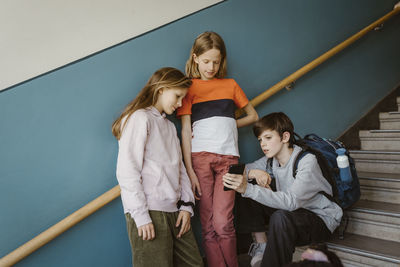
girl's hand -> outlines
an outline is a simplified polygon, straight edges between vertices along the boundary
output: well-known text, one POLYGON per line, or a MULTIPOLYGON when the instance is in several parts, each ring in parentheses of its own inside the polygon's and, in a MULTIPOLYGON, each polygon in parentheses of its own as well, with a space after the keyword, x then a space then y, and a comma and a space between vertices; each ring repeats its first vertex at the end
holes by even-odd
POLYGON ((247 185, 247 180, 243 175, 226 173, 223 177, 223 185, 236 191, 242 194, 246 191, 247 185))
POLYGON ((138 233, 139 237, 143 237, 143 240, 153 240, 155 237, 155 232, 153 223, 151 223, 143 225, 138 228, 138 233))
POLYGON ((200 200, 200 198, 202 194, 200 184, 196 174, 195 175, 194 171, 188 171, 188 174, 191 181, 192 189, 194 196, 196 200, 200 200))
POLYGON ((269 185, 270 184, 272 180, 269 174, 265 171, 257 169, 253 169, 249 171, 248 176, 251 179, 256 179, 258 185, 263 187, 270 188, 269 185))
POLYGON ((182 238, 180 237, 188 231, 189 231, 191 226, 190 219, 191 215, 190 212, 182 210, 179 213, 178 218, 176 223, 176 227, 180 227, 178 226, 181 225, 181 228, 177 236, 177 238, 182 238))

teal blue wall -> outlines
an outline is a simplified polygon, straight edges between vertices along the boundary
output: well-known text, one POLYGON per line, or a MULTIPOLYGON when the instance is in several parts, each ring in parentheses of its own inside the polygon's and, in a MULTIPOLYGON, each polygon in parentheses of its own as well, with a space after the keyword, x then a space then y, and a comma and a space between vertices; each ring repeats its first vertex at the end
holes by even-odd
MULTIPOLYGON (((155 70, 163 66, 172 66, 183 70, 193 39, 204 30, 212 30, 221 34, 227 44, 229 76, 236 79, 248 96, 252 98, 337 44, 392 10, 396 0, 335 0, 279 1, 261 0, 245 1, 231 0, 202 11, 85 59, 0 93, 0 257, 6 254, 117 184, 114 173, 118 145, 110 131, 110 126, 121 110, 137 93, 155 70)), ((282 91, 256 108, 260 115, 275 111, 284 111, 292 118, 299 133, 315 132, 327 137, 337 137, 380 99, 400 82, 400 15, 385 24, 383 31, 371 33, 297 82, 294 90, 290 92, 282 91)), ((16 266, 129 266, 131 257, 120 198, 98 212, 22 261, 16 266)), ((253 160, 261 155, 249 128, 240 129, 240 146, 243 162, 253 160)))

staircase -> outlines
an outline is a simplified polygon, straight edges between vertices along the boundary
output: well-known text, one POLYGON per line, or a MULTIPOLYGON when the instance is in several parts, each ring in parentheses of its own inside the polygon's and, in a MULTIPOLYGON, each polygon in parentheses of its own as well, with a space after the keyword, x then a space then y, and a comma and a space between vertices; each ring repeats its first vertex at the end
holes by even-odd
MULTIPOLYGON (((397 97, 398 111, 379 113, 380 130, 359 130, 361 150, 350 150, 350 154, 354 158, 361 186, 361 199, 349 212, 349 222, 344 240, 335 239, 328 243, 329 248, 339 256, 346 267, 361 266, 400 266, 400 141, 400 97, 397 97)), ((297 260, 305 247, 296 249, 295 258, 297 260)))
MULTIPOLYGON (((400 86, 382 100, 365 116, 348 131, 338 138, 350 148, 350 154, 354 158, 361 186, 361 198, 352 209, 348 211, 349 221, 344 240, 335 238, 328 243, 329 249, 337 254, 341 259, 345 267, 375 266, 384 267, 400 266, 400 130, 400 96, 400 86), (397 111, 385 112, 378 112, 383 110, 387 111, 391 107, 396 108, 393 103, 397 103, 397 111), (379 128, 379 130, 359 130, 364 129, 379 128)), ((239 267, 250 267, 248 254, 239 254, 239 267)), ((296 248, 293 259, 295 261, 299 260, 302 253, 308 246, 296 248)))

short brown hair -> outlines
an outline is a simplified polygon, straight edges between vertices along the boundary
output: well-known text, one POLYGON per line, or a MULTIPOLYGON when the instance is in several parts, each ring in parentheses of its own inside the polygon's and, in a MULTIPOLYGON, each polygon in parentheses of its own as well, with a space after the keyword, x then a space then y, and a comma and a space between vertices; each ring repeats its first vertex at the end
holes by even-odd
POLYGON ((289 147, 292 148, 294 143, 294 127, 292 122, 286 114, 282 112, 275 112, 264 116, 255 123, 253 127, 253 131, 254 135, 258 138, 265 130, 276 130, 282 139, 284 132, 290 132, 289 147))

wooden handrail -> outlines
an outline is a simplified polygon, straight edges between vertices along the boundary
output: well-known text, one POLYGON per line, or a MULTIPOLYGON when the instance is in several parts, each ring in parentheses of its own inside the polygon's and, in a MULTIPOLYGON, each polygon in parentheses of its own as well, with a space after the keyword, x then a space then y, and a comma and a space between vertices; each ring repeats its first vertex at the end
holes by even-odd
MULTIPOLYGON (((52 240, 79 222, 121 195, 120 194, 120 189, 118 185, 113 188, 59 222, 7 255, 0 259, 0 267, 11 266, 52 240)), ((328 51, 319 57, 298 70, 273 86, 250 101, 254 107, 256 106, 298 79, 331 57, 350 45, 370 31, 379 26, 392 17, 400 12, 400 5, 392 11, 368 26, 338 45, 328 51)), ((236 114, 240 116, 240 111, 236 114)))
MULTIPOLYGON (((250 101, 254 107, 258 105, 287 86, 293 83, 298 79, 327 60, 362 37, 370 31, 382 25, 386 21, 400 12, 400 5, 393 10, 384 16, 352 36, 309 63, 304 66, 293 73, 284 79, 274 85, 259 95, 254 98, 250 101)), ((238 117, 244 113, 241 109, 236 112, 236 116, 238 117)))
POLYGON ((38 235, 23 245, 19 247, 7 255, 0 259, 0 266, 2 267, 11 266, 21 260, 58 236, 90 215, 109 203, 113 200, 120 196, 120 189, 118 185, 106 192, 59 222, 38 235))

